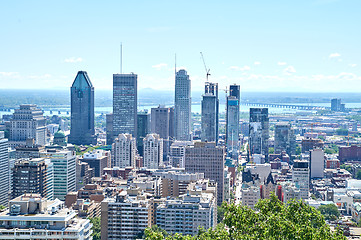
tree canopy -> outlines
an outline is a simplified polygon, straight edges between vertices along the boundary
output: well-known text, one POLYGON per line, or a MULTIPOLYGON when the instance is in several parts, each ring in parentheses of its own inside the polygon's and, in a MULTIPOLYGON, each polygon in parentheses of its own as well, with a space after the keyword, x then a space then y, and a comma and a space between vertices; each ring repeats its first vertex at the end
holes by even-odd
POLYGON ((200 229, 198 235, 194 236, 184 236, 180 234, 165 234, 161 231, 154 231, 150 228, 145 229, 145 239, 150 240, 197 240, 216 239, 242 240, 261 239, 289 239, 326 240, 347 239, 343 236, 341 231, 332 232, 326 223, 321 213, 314 208, 300 201, 292 200, 286 204, 280 202, 274 194, 270 199, 260 199, 254 210, 247 207, 233 204, 224 204, 223 206, 226 210, 224 216, 223 222, 213 229, 205 230, 200 229))
POLYGON ((93 235, 93 240, 100 240, 101 238, 101 221, 100 217, 95 217, 93 218, 89 218, 90 222, 93 224, 92 228, 93 232, 92 237, 93 235))
POLYGON ((324 216, 326 220, 337 220, 339 218, 340 214, 340 213, 336 205, 334 204, 326 204, 328 205, 323 205, 319 207, 318 208, 318 209, 323 216, 324 216))

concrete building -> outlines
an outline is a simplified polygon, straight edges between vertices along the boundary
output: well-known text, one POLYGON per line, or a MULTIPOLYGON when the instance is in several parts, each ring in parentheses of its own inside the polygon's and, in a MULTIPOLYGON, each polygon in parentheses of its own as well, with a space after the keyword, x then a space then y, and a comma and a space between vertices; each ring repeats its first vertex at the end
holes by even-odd
POLYGON ((295 185, 300 191, 300 198, 304 199, 308 199, 309 197, 309 188, 310 190, 309 182, 310 178, 309 163, 308 161, 300 160, 295 160, 294 163, 292 171, 292 180, 295 185))
POLYGON ((187 146, 185 153, 185 169, 187 172, 196 173, 194 172, 204 173, 204 177, 216 181, 218 185, 217 193, 217 203, 218 205, 222 204, 223 200, 224 180, 224 169, 225 155, 225 151, 224 147, 218 146, 217 147, 215 143, 195 142, 194 146, 187 146))
POLYGON ((6 206, 8 202, 8 193, 10 189, 9 188, 9 184, 7 184, 9 181, 9 156, 8 149, 9 145, 8 143, 8 139, 4 138, 4 131, 0 131, 0 183, 1 181, 0 188, 0 205, 6 206))
POLYGON ((85 153, 81 159, 80 157, 80 161, 85 162, 89 164, 89 167, 94 169, 94 176, 97 177, 101 177, 103 174, 103 169, 109 167, 111 167, 111 153, 112 152, 99 149, 97 149, 90 152, 85 153))
POLYGON ((286 203, 291 200, 295 199, 296 200, 302 199, 301 192, 301 190, 297 187, 296 187, 294 183, 288 182, 285 182, 281 183, 281 184, 283 196, 283 202, 286 203))
POLYGON ((54 198, 59 198, 60 200, 64 200, 67 193, 71 191, 76 191, 76 157, 75 152, 66 150, 47 149, 49 150, 41 153, 41 157, 50 159, 53 165, 54 173, 54 198))
POLYGON ((81 161, 77 159, 76 164, 76 190, 78 190, 82 188, 88 184, 91 183, 91 180, 94 176, 94 169, 90 167, 88 163, 84 162, 81 161))
POLYGON ((342 163, 348 161, 361 161, 361 146, 353 145, 349 146, 340 146, 339 149, 339 153, 338 158, 342 163))
POLYGON ((110 113, 106 114, 106 143, 107 145, 111 145, 113 142, 113 135, 114 137, 113 130, 113 113, 110 113))
POLYGON ((345 111, 345 104, 343 104, 341 103, 341 99, 334 98, 336 99, 331 99, 331 111, 341 111, 341 112, 345 111))
POLYGON ((161 167, 163 164, 163 139, 157 134, 148 134, 145 139, 144 137, 143 144, 144 150, 143 163, 144 167, 152 169, 158 169, 160 165, 161 167))
POLYGON ((254 207, 257 203, 260 198, 261 198, 260 187, 256 186, 242 186, 241 190, 242 198, 242 202, 241 202, 243 206, 247 206, 252 209, 254 209, 254 207))
POLYGON ((137 147, 138 153, 141 157, 142 156, 144 155, 143 150, 143 140, 146 136, 146 135, 150 133, 150 116, 147 111, 143 111, 145 112, 138 112, 137 117, 137 129, 138 127, 137 134, 137 147))
POLYGON ((238 160, 239 150, 239 140, 240 126, 239 122, 240 114, 240 86, 235 84, 234 85, 230 85, 229 96, 227 96, 226 105, 227 103, 226 116, 226 140, 227 156, 232 158, 238 160))
POLYGON ((304 138, 303 140, 302 138, 301 147, 302 153, 306 153, 315 148, 323 148, 324 144, 322 140, 317 138, 304 138))
POLYGON ((202 131, 201 134, 201 138, 202 142, 214 142, 217 144, 218 140, 218 136, 219 114, 219 109, 218 88, 218 84, 214 83, 206 82, 205 85, 205 92, 202 96, 201 109, 201 127, 202 131))
POLYGON ((44 151, 45 147, 41 145, 37 145, 35 144, 35 140, 31 138, 32 139, 27 139, 25 144, 23 145, 19 145, 15 147, 15 159, 28 158, 39 158, 40 156, 40 152, 44 151))
POLYGON ((269 125, 268 108, 250 108, 250 112, 249 133, 249 145, 250 155, 257 154, 261 154, 265 156, 266 160, 268 159, 269 139, 269 125))
POLYGON ((39 194, 43 197, 49 200, 53 200, 54 196, 54 178, 53 165, 49 159, 39 158, 32 159, 24 159, 16 161, 14 166, 12 170, 12 199, 13 199, 26 193, 30 193, 39 194))
POLYGON ((296 146, 296 139, 292 128, 290 124, 288 123, 277 123, 275 126, 275 135, 274 140, 275 138, 274 147, 274 152, 275 154, 279 154, 283 152, 284 150, 290 156, 294 155, 295 154, 296 146))
POLYGON ((199 227, 203 227, 205 229, 213 228, 216 224, 217 209, 216 200, 212 193, 204 193, 200 190, 198 193, 186 194, 177 199, 170 199, 165 201, 165 203, 158 205, 156 212, 156 220, 157 226, 169 233, 180 233, 184 235, 196 235, 199 231, 199 227))
POLYGON ((324 151, 321 149, 312 149, 314 150, 310 150, 310 178, 323 178, 324 176, 325 162, 325 158, 324 151))
POLYGON ((173 166, 173 167, 177 167, 184 168, 185 166, 185 148, 188 146, 190 146, 194 144, 190 141, 174 141, 170 148, 169 159, 169 164, 173 166))
POLYGON ((25 145, 27 139, 31 138, 34 139, 36 145, 42 145, 42 146, 46 144, 46 128, 45 126, 46 120, 43 115, 42 109, 37 108, 37 106, 33 104, 26 104, 20 105, 20 109, 15 109, 12 118, 10 121, 10 134, 9 143, 12 148, 18 145, 25 145))
POLYGON ((77 214, 75 210, 65 208, 63 202, 57 199, 53 201, 46 200, 37 194, 25 194, 10 201, 8 209, 0 213, 0 239, 58 239, 81 240, 92 240, 92 235, 91 224, 89 219, 81 219, 77 217, 77 214))
POLYGON ((130 166, 135 166, 136 150, 136 139, 130 134, 119 134, 112 145, 112 167, 117 166, 115 167, 120 167, 122 168, 130 166))
POLYGON ((132 73, 133 74, 113 74, 113 132, 114 140, 120 134, 131 134, 136 140, 137 136, 137 75, 132 73))
POLYGON ((86 71, 79 71, 70 89, 71 99, 71 127, 68 142, 73 144, 80 145, 87 145, 92 144, 96 145, 97 139, 95 135, 94 122, 94 88, 90 80, 86 71))
POLYGON ((175 80, 175 139, 183 141, 187 141, 191 140, 191 130, 192 132, 191 123, 191 82, 187 73, 183 68, 176 73, 175 80))
POLYGON ((151 225, 152 218, 154 218, 154 209, 151 200, 145 198, 145 196, 141 195, 130 196, 126 191, 122 191, 114 198, 106 198, 101 204, 101 239, 104 240, 129 239, 141 238, 144 230, 151 225))

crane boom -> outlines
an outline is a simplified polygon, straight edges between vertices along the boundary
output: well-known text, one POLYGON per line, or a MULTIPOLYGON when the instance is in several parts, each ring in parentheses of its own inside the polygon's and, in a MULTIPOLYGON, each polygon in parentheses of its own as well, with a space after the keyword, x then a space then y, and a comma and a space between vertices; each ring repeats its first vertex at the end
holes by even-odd
POLYGON ((200 52, 202 58, 206 73, 206 79, 208 83, 208 77, 212 74, 208 73, 210 72, 210 69, 207 69, 205 62, 204 57, 202 52, 200 52))

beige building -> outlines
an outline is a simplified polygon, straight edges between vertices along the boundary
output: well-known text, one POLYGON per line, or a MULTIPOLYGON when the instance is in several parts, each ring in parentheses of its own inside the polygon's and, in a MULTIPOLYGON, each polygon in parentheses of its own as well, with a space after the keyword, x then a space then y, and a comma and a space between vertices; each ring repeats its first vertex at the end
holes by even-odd
POLYGON ((160 165, 161 167, 163 164, 163 139, 157 134, 148 134, 143 140, 143 166, 149 169, 158 169, 160 165))
POLYGON ((134 167, 135 165, 136 149, 136 138, 135 138, 130 134, 119 134, 112 145, 112 167, 117 166, 115 167, 120 167, 122 168, 130 166, 134 167))

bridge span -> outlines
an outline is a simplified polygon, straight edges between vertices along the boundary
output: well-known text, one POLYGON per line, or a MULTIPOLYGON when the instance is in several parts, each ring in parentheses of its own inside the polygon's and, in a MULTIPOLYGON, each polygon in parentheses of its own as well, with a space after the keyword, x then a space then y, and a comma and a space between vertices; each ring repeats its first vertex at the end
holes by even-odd
POLYGON ((241 102, 241 105, 248 106, 257 107, 261 107, 280 108, 292 109, 305 110, 331 110, 331 107, 320 106, 302 105, 281 104, 269 103, 265 103, 247 102, 241 102))

